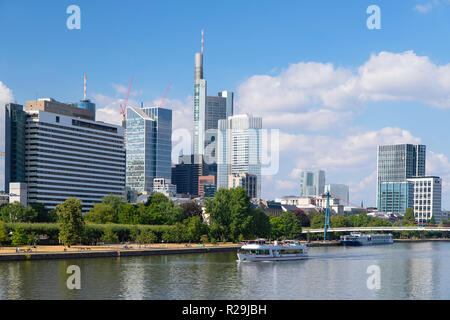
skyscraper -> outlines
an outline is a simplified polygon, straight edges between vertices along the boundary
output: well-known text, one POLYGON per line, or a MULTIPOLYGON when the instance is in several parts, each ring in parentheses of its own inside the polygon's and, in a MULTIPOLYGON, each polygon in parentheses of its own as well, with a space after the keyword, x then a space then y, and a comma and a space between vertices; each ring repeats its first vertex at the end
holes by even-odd
POLYGON ((314 197, 322 195, 324 193, 325 181, 325 171, 321 170, 315 171, 303 171, 300 176, 300 197, 314 197))
POLYGON ((390 145, 378 146, 377 163, 377 203, 378 211, 383 212, 389 212, 403 214, 408 207, 413 207, 414 189, 411 184, 407 179, 415 177, 421 177, 425 176, 426 145, 399 144, 397 145, 390 145))
POLYGON ((234 93, 227 91, 219 92, 217 96, 207 96, 207 82, 203 74, 203 30, 202 33, 202 48, 201 53, 195 53, 194 96, 194 155, 204 155, 208 158, 205 160, 209 163, 215 162, 215 142, 217 138, 218 121, 221 119, 226 119, 233 114, 233 105, 234 93))
POLYGON ((224 188, 229 188, 229 175, 245 173, 251 174, 256 176, 256 198, 261 198, 261 154, 262 138, 261 134, 262 124, 262 118, 244 114, 227 117, 229 118, 225 120, 219 120, 219 124, 217 144, 217 166, 218 170, 217 174, 218 182, 217 189, 224 188))
POLYGON ((168 109, 157 107, 149 107, 143 108, 127 107, 126 122, 126 184, 127 190, 137 193, 148 192, 152 192, 153 188, 153 179, 160 178, 171 179, 172 121, 172 111, 168 109))
POLYGON ((97 203, 101 202, 102 198, 111 194, 123 196, 125 188, 125 152, 123 148, 123 129, 118 126, 90 120, 84 118, 84 111, 70 104, 61 103, 49 98, 35 101, 26 101, 27 109, 24 113, 22 105, 7 105, 5 121, 6 137, 6 182, 12 184, 16 190, 22 190, 17 198, 24 199, 25 203, 42 203, 49 209, 53 209, 68 198, 75 197, 81 200, 83 211, 89 210, 97 203))
POLYGON ((336 196, 340 200, 342 200, 340 204, 347 206, 349 205, 349 186, 344 184, 327 184, 324 189, 324 193, 329 192, 332 196, 336 196))
POLYGON ((9 182, 25 182, 25 134, 27 114, 23 109, 23 106, 18 104, 7 104, 5 107, 5 130, 4 134, 5 140, 5 184, 4 189, 6 193, 9 193, 9 182))

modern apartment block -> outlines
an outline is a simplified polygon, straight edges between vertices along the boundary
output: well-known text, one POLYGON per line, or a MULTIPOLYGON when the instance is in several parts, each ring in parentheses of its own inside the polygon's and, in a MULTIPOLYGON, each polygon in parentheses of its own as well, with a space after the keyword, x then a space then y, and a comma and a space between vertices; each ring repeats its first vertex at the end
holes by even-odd
POLYGON ((378 146, 377 163, 377 203, 378 211, 391 213, 404 214, 407 207, 412 207, 413 196, 414 189, 408 184, 407 179, 415 177, 425 177, 426 145, 399 144, 397 145, 390 145, 378 146))
POLYGON ((324 193, 325 183, 325 171, 321 170, 315 171, 303 171, 300 176, 300 197, 314 197, 322 195, 324 193))
POLYGON ((229 176, 228 187, 231 188, 242 187, 247 190, 247 192, 248 196, 252 199, 257 198, 257 187, 258 185, 257 176, 253 174, 244 173, 241 173, 237 174, 230 174, 229 176))
POLYGON ((207 157, 206 162, 210 164, 215 162, 215 142, 217 138, 218 121, 221 119, 226 119, 233 114, 233 105, 234 93, 227 91, 219 92, 217 96, 207 96, 207 82, 203 74, 203 31, 202 34, 202 52, 195 54, 194 90, 194 155, 203 155, 207 157))
POLYGON ((428 222, 433 216, 436 223, 440 223, 442 220, 441 204, 442 200, 442 180, 440 177, 432 176, 425 176, 427 177, 422 177, 407 179, 414 189, 413 208, 416 220, 421 223, 428 222))
POLYGON ((121 127, 74 116, 84 114, 68 104, 59 103, 52 99, 40 99, 36 101, 27 102, 28 109, 23 112, 23 105, 6 105, 5 130, 6 160, 5 170, 7 178, 5 182, 21 192, 16 197, 25 204, 36 203, 42 203, 49 209, 53 209, 68 198, 75 197, 82 200, 83 211, 89 210, 97 203, 101 202, 102 198, 111 194, 123 196, 125 185, 125 151, 123 147, 123 131, 121 127), (67 115, 69 110, 71 115, 67 115))
POLYGON ((341 200, 341 204, 346 205, 348 205, 350 200, 349 197, 349 186, 344 184, 326 184, 324 188, 324 193, 330 192, 331 195, 341 200))
POLYGON ((217 174, 218 178, 217 188, 229 188, 229 175, 245 173, 255 175, 257 179, 256 198, 261 198, 261 153, 262 139, 261 135, 262 123, 262 118, 245 114, 228 117, 226 120, 219 120, 219 126, 217 144, 217 174))
POLYGON ((142 108, 128 107, 126 111, 126 186, 127 190, 136 195, 140 193, 153 191, 153 179, 158 178, 171 179, 172 121, 172 110, 158 107, 148 107, 142 108))

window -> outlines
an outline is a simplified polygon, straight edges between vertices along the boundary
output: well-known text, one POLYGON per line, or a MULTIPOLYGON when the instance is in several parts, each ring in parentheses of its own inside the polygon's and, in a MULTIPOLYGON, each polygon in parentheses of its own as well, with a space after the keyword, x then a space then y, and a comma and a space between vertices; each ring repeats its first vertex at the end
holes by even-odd
POLYGON ((58 116, 56 116, 56 123, 59 123, 60 121, 60 117, 58 116))

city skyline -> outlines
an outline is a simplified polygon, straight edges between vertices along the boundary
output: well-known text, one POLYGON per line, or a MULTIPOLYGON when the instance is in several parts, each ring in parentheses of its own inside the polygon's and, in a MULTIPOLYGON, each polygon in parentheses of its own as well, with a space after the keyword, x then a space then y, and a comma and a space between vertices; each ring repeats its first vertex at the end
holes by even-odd
POLYGON ((386 144, 409 143, 427 145, 427 174, 439 176, 443 178, 443 209, 450 208, 450 199, 446 194, 450 176, 450 146, 445 143, 445 121, 450 105, 448 96, 449 44, 436 40, 445 35, 450 25, 444 18, 450 7, 442 1, 425 12, 417 7, 427 2, 401 3, 379 2, 382 13, 382 30, 368 30, 365 25, 367 2, 350 2, 344 9, 337 4, 327 3, 329 11, 320 10, 320 4, 304 4, 284 2, 293 9, 282 13, 276 6, 264 1, 258 4, 236 2, 233 17, 239 23, 222 25, 216 21, 223 12, 215 13, 207 3, 192 17, 193 9, 187 4, 180 4, 173 19, 181 21, 173 25, 161 22, 170 10, 170 4, 130 4, 117 11, 118 4, 104 5, 79 1, 83 16, 82 30, 70 31, 65 28, 65 9, 69 3, 59 5, 27 3, 27 13, 22 11, 24 3, 0 3, 2 39, 16 50, 5 50, 0 57, 0 104, 15 101, 22 104, 27 100, 49 96, 61 101, 79 101, 82 97, 84 72, 88 75, 87 97, 97 104, 97 119, 110 123, 120 124, 119 104, 124 102, 129 76, 136 75, 129 104, 137 108, 142 100, 147 105, 157 105, 169 83, 173 83, 165 105, 173 110, 174 128, 186 128, 192 132, 193 107, 192 86, 192 55, 200 50, 200 30, 205 29, 205 76, 212 85, 210 92, 218 92, 224 88, 236 93, 235 114, 248 112, 263 119, 265 128, 281 129, 280 136, 281 165, 278 175, 262 178, 262 198, 273 199, 281 195, 298 194, 300 171, 324 169, 330 182, 349 184, 352 202, 374 206, 376 190, 376 146, 386 144), (39 33, 44 32, 57 40, 44 49, 39 33), (151 22, 151 26, 136 28, 135 21, 141 21, 145 15, 151 22), (275 17, 273 24, 261 25, 268 11, 275 17), (23 12, 21 20, 14 21, 8 12, 23 12), (27 58, 28 46, 35 47, 33 60, 27 58), (137 30, 136 34, 117 42, 132 30, 137 30), (130 25, 114 24, 115 20, 130 21, 130 25), (86 44, 97 54, 86 53, 86 44), (336 17, 344 19, 336 26, 336 17), (396 69, 396 78, 388 71, 396 69), (210 15, 200 20, 207 11, 210 15), (276 91, 273 84, 280 84, 276 91), (69 44, 72 52, 65 49, 69 44))

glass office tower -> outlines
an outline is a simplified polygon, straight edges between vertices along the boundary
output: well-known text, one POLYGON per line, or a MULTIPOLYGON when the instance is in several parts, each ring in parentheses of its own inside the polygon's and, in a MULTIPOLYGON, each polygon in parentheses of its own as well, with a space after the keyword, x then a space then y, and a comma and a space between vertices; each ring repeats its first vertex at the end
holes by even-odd
POLYGON ((5 192, 9 193, 9 182, 25 182, 25 141, 27 113, 23 109, 22 105, 10 103, 12 104, 6 104, 5 109, 5 124, 4 128, 5 146, 5 175, 4 179, 5 184, 4 188, 5 192))
POLYGON ((126 183, 127 189, 137 193, 141 193, 145 191, 150 192, 153 190, 153 178, 162 178, 171 179, 172 121, 172 111, 168 109, 157 107, 138 108, 128 107, 127 112, 126 126, 127 130, 126 141, 126 156, 127 160, 126 169, 126 183))
POLYGON ((389 212, 403 214, 407 207, 412 207, 413 205, 410 193, 410 187, 406 186, 408 178, 425 176, 426 146, 424 145, 400 144, 398 145, 390 145, 378 146, 377 163, 377 204, 379 212, 389 212))
POLYGON ((324 193, 325 181, 325 171, 319 170, 314 172, 310 171, 303 171, 300 176, 300 197, 314 197, 322 195, 324 193))
POLYGON ((261 198, 261 154, 262 138, 261 134, 262 124, 262 118, 244 114, 229 117, 227 120, 219 120, 219 124, 217 144, 217 178, 218 180, 217 189, 230 187, 229 182, 229 175, 245 173, 256 175, 257 182, 256 198, 261 198))

